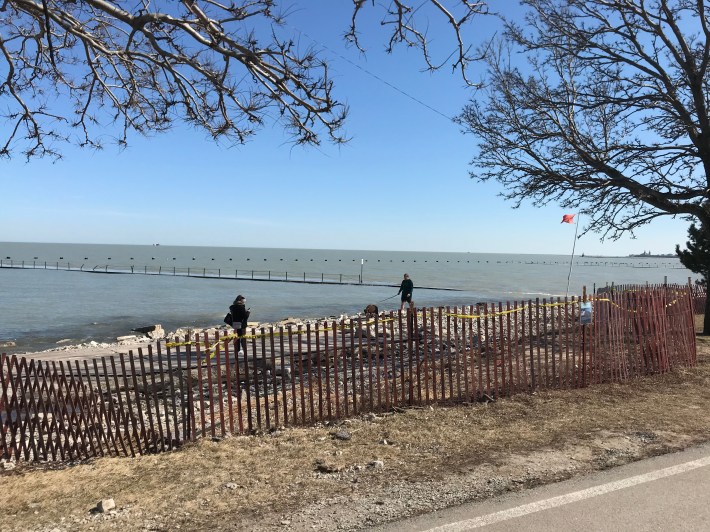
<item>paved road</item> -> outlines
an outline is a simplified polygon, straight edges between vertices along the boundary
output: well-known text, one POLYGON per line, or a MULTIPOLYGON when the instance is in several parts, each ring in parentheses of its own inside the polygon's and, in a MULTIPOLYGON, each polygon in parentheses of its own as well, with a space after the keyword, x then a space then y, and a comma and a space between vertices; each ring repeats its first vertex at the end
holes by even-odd
POLYGON ((459 532, 470 530, 481 530, 486 532, 520 530, 528 532, 567 531, 674 531, 710 531, 710 445, 704 445, 684 452, 661 456, 591 475, 479 503, 468 504, 375 529, 381 532, 410 532, 414 531, 459 532))

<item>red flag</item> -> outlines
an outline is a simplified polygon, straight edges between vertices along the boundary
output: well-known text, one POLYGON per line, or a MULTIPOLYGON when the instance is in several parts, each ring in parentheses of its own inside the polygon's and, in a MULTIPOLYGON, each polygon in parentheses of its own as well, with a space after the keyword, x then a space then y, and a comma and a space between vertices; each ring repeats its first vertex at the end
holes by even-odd
POLYGON ((577 215, 575 214, 564 214, 562 219, 561 223, 566 223, 573 224, 574 222, 574 217, 577 215))

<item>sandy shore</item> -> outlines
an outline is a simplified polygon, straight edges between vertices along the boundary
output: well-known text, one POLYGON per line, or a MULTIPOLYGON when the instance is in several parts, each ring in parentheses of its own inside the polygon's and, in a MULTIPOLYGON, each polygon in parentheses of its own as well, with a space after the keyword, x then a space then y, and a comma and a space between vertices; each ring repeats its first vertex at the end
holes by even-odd
MULTIPOLYGON (((49 349, 40 351, 17 353, 12 353, 16 356, 51 362, 85 360, 120 354, 128 355, 130 351, 137 353, 140 348, 146 353, 149 347, 156 350, 159 341, 164 343, 175 338, 184 339, 187 334, 193 339, 195 334, 207 333, 212 338, 217 330, 222 334, 230 334, 235 331, 225 325, 216 325, 202 328, 183 328, 168 332, 160 339, 153 339, 148 336, 137 332, 129 335, 118 337, 116 342, 98 342, 94 341, 78 344, 65 344, 49 349)), ((284 326, 294 326, 321 323, 344 319, 357 318, 358 314, 351 316, 343 315, 339 317, 331 317, 316 319, 304 319, 290 317, 275 323, 249 322, 249 328, 264 328, 284 326)))
POLYGON ((223 327, 215 326, 202 329, 181 329, 167 333, 164 338, 156 339, 137 333, 121 337, 115 342, 99 342, 93 341, 85 343, 61 345, 51 349, 33 352, 17 353, 16 356, 30 358, 37 360, 58 362, 60 361, 89 360, 106 356, 128 354, 132 351, 136 354, 140 348, 146 353, 149 347, 155 350, 159 341, 164 343, 173 338, 178 337, 183 338, 189 331, 193 333, 207 332, 212 336, 216 330, 234 332, 225 326, 223 327))
POLYGON ((52 362, 80 360, 80 361, 112 355, 127 354, 131 351, 137 352, 139 348, 147 350, 149 345, 156 349, 158 340, 153 340, 146 337, 111 343, 90 342, 76 345, 67 345, 43 351, 19 353, 12 354, 16 356, 52 362))

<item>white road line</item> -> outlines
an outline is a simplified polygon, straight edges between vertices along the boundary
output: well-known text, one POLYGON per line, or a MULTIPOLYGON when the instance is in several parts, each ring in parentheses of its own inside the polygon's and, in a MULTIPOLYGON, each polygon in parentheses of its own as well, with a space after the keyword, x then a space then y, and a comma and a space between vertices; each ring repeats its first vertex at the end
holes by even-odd
POLYGON ((710 456, 700 459, 644 474, 563 495, 478 517, 429 529, 428 532, 461 532, 481 527, 568 504, 659 479, 679 474, 710 465, 710 456))

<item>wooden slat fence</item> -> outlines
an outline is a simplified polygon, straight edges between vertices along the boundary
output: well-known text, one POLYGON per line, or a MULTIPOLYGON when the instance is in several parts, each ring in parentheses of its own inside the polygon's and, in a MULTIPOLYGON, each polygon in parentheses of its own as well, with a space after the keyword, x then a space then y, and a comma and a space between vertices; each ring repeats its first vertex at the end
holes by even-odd
POLYGON ((707 288, 699 284, 692 284, 689 277, 687 285, 673 284, 663 283, 665 284, 656 284, 634 285, 629 284, 621 285, 608 285, 597 290, 598 295, 602 295, 610 293, 629 292, 640 290, 647 290, 651 289, 656 290, 685 291, 689 291, 693 300, 694 312, 697 314, 704 314, 707 295, 707 288))
POLYGON ((283 426, 306 425, 415 405, 466 403, 491 400, 539 389, 568 389, 597 383, 622 381, 696 364, 693 318, 693 294, 688 287, 645 287, 623 290, 618 288, 589 297, 594 308, 590 324, 580 323, 580 298, 525 301, 457 307, 432 308, 302 326, 252 329, 243 339, 225 332, 174 340, 134 352, 91 360, 55 363, 2 354, 0 361, 0 460, 73 460, 106 455, 132 456, 174 449, 199 438, 252 433, 283 426))

